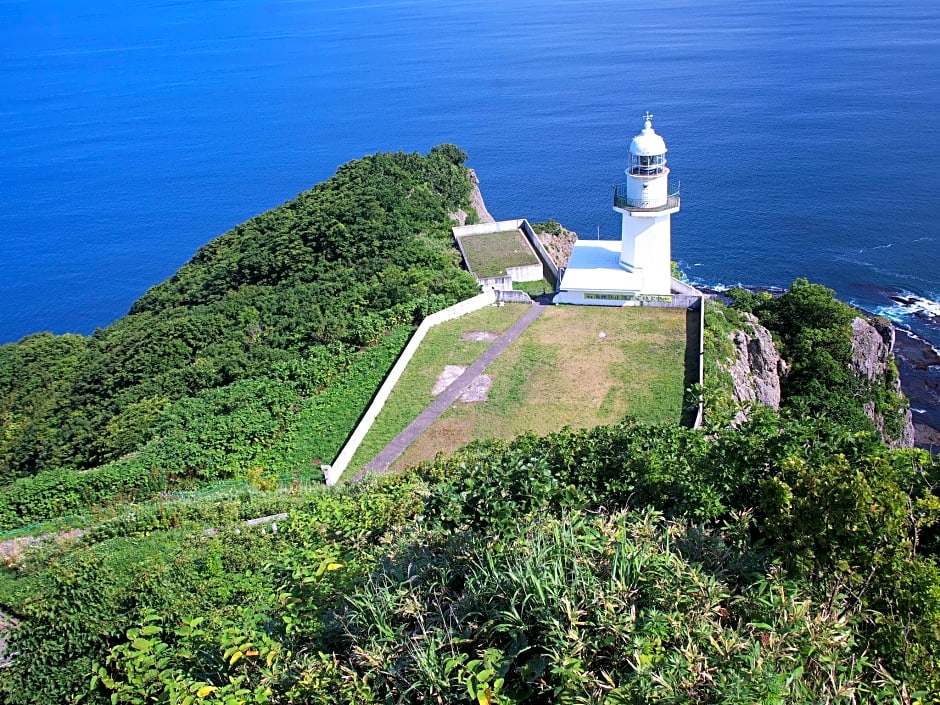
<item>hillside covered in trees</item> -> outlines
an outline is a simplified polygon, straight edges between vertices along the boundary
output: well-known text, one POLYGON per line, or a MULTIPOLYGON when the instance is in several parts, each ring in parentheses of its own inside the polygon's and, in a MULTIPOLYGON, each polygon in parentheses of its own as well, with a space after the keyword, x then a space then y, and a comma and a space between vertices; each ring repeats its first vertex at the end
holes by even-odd
POLYGON ((889 378, 863 382, 848 372, 852 311, 821 286, 799 281, 779 299, 735 292, 731 307, 709 304, 707 356, 719 360, 745 311, 758 315, 790 364, 779 410, 755 407, 739 425, 725 380, 717 368, 689 397, 706 400, 706 427, 650 426, 628 419, 612 426, 480 443, 397 475, 331 489, 306 483, 312 461, 335 454, 420 316, 475 293, 474 281, 458 268, 447 213, 467 206, 470 186, 459 149, 442 145, 428 155, 378 154, 346 165, 330 180, 210 243, 173 278, 147 293, 125 318, 90 337, 37 335, 0 350, 0 527, 9 535, 80 526, 79 537, 41 542, 0 568, 0 609, 18 623, 8 634, 11 664, 0 669, 0 701, 10 703, 611 703, 937 703, 940 690, 939 461, 920 450, 888 448, 865 409, 874 404, 888 419, 899 407, 889 378))
POLYGON ((283 205, 254 218, 206 245, 174 277, 148 291, 122 319, 90 336, 37 334, 0 350, 0 530, 82 511, 85 505, 150 496, 165 489, 242 476, 253 468, 272 478, 320 473, 311 459, 332 460, 406 340, 411 327, 425 315, 476 293, 475 280, 460 268, 447 213, 467 206, 471 187, 459 148, 443 144, 427 154, 377 154, 346 164, 329 180, 283 205))

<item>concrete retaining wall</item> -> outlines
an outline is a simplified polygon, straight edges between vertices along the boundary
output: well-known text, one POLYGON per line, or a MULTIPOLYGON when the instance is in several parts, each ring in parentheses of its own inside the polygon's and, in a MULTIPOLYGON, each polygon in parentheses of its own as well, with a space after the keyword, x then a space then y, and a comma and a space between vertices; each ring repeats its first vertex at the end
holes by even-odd
POLYGON ((475 235, 499 232, 505 232, 519 229, 523 220, 506 220, 493 223, 483 223, 471 225, 460 226, 456 226, 452 228, 454 236, 457 238, 468 235, 475 235))
POLYGON ((641 305, 645 306, 660 307, 683 308, 692 308, 700 304, 701 296, 693 296, 681 294, 673 294, 671 303, 651 302, 642 302, 641 305))
MULTIPOLYGON (((456 245, 460 253, 462 261, 469 272, 475 276, 476 276, 470 268, 469 260, 464 249, 460 238, 457 233, 458 230, 461 230, 467 227, 476 227, 474 226, 457 226, 452 229, 456 245)), ((478 278, 478 284, 481 282, 478 278)))
POLYGON ((526 219, 519 221, 519 227, 525 235, 543 263, 545 279, 556 287, 560 279, 558 268, 541 243, 526 219))
MULTIPOLYGON (((511 268, 508 273, 512 274, 514 270, 529 270, 531 266, 531 271, 519 272, 520 276, 511 275, 515 281, 537 281, 543 277, 557 288, 560 277, 558 268, 541 243, 526 219, 518 219, 453 227, 452 231, 465 263, 468 261, 460 241, 460 237, 500 232, 506 232, 520 229, 532 247, 541 262, 541 266, 533 265, 527 267, 511 268), (534 271, 536 267, 540 270, 537 276, 534 271)), ((481 286, 487 286, 488 279, 477 279, 481 286)))
POLYGON ((430 328, 444 322, 452 320, 496 302, 496 291, 488 290, 480 294, 448 308, 430 315, 424 319, 406 346, 349 438, 332 465, 321 465, 327 485, 334 485, 348 466, 362 441, 370 429, 393 389, 430 328))
POLYGON ((497 290, 512 290, 513 286, 513 278, 510 276, 504 276, 500 277, 478 278, 477 281, 482 290, 492 289, 497 290))
POLYGON ((529 282, 542 280, 544 275, 543 270, 544 268, 542 264, 534 264, 532 265, 527 265, 507 268, 507 273, 513 282, 529 282))
POLYGON ((497 299, 500 302, 508 302, 532 304, 532 298, 525 291, 509 290, 496 291, 497 299))
POLYGON ((673 294, 679 294, 699 297, 703 295, 701 291, 690 285, 677 279, 673 278, 671 280, 671 290, 673 294))

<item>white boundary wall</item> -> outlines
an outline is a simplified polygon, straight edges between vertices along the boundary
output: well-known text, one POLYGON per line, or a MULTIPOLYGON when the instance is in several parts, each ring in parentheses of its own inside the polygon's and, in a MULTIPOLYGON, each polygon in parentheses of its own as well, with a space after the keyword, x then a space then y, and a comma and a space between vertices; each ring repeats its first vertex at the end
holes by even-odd
POLYGON ((430 315, 423 320, 399 357, 353 432, 332 464, 321 466, 327 485, 335 485, 350 463, 355 453, 373 424, 395 386, 430 328, 497 302, 496 291, 488 290, 476 296, 458 303, 448 308, 430 315))
POLYGON ((521 228, 522 218, 515 220, 506 220, 493 223, 484 223, 461 226, 454 226, 452 230, 455 237, 470 235, 488 234, 498 232, 504 232, 516 230, 521 228))
POLYGON ((476 280, 482 291, 483 290, 491 289, 500 290, 512 290, 513 277, 509 276, 503 276, 501 277, 479 278, 476 280))
POLYGON ((543 280, 543 264, 537 264, 513 267, 506 268, 507 273, 513 282, 529 282, 543 280))

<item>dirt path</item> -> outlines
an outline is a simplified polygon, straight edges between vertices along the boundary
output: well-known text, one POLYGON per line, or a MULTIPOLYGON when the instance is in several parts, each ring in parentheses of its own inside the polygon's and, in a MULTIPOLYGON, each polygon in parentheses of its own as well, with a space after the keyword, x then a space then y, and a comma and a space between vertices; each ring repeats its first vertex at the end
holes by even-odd
POLYGON ((463 393, 504 350, 544 312, 546 306, 542 304, 533 304, 531 308, 470 365, 463 374, 452 383, 403 431, 394 439, 354 477, 354 481, 360 481, 367 473, 385 473, 389 467, 406 449, 415 440, 463 393))

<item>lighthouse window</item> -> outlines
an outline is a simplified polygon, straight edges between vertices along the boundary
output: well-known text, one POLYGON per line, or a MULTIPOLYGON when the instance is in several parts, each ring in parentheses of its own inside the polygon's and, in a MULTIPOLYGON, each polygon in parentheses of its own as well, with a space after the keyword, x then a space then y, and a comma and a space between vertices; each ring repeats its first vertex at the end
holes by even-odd
POLYGON ((662 173, 665 162, 665 155, 637 155, 631 154, 631 173, 641 175, 652 175, 662 173))

